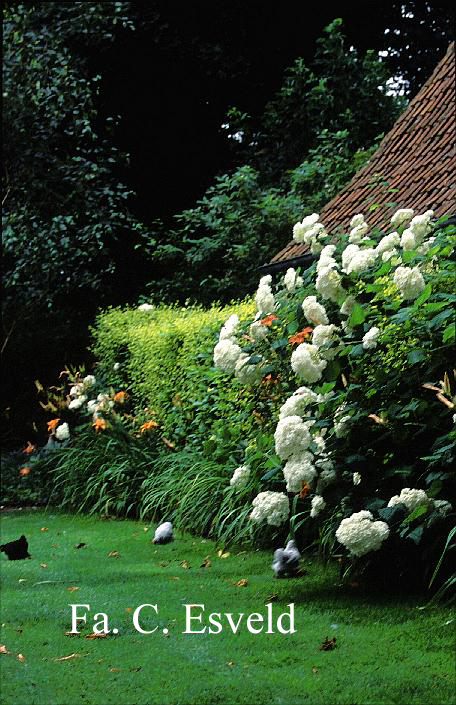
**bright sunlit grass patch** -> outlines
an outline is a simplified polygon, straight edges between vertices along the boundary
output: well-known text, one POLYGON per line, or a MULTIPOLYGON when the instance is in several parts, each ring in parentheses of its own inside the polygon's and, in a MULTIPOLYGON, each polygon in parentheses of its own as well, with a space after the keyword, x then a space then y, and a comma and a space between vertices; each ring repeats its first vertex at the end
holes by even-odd
POLYGON ((1 543, 26 535, 32 560, 11 562, 1 553, 2 602, 0 643, 10 652, 1 654, 2 703, 40 705, 182 703, 376 703, 454 703, 454 610, 439 608, 419 612, 417 598, 400 599, 370 597, 357 588, 339 588, 337 573, 305 558, 303 564, 308 574, 296 579, 277 580, 272 577, 270 553, 232 548, 222 559, 214 542, 177 533, 176 542, 161 546, 152 545, 153 531, 147 524, 38 512, 7 512, 2 515, 1 543), (232 613, 235 623, 240 613, 245 615, 236 635, 223 617, 221 633, 185 634, 185 604, 202 604, 206 609, 192 608, 203 620, 191 623, 194 630, 209 626, 208 613, 232 613), (244 621, 252 612, 267 616, 266 601, 276 594, 272 604, 274 634, 250 634, 244 621), (79 635, 64 635, 71 630, 71 603, 90 604, 87 625, 82 624, 79 635), (118 628, 118 634, 96 639, 84 638, 93 631, 94 615, 103 611, 108 615, 110 629, 118 628), (289 603, 295 603, 295 634, 280 634, 276 628, 276 616, 288 610, 289 603), (152 634, 140 634, 131 620, 135 609, 143 603, 157 604, 158 615, 148 607, 141 612, 140 623, 143 629, 159 628, 152 634), (336 649, 328 651, 318 650, 324 639, 336 637, 336 649), (235 586, 240 580, 247 580, 247 585, 235 586))

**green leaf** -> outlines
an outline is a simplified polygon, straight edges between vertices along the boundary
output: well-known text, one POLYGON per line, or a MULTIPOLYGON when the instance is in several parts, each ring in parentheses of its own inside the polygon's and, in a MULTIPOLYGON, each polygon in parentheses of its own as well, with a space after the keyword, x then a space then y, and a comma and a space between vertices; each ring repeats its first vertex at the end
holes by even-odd
POLYGON ((424 526, 419 526, 407 535, 407 538, 411 539, 416 545, 420 545, 419 544, 423 535, 424 530, 424 526))
POLYGON ((407 358, 408 362, 410 365, 414 365, 423 360, 427 358, 425 351, 424 351, 420 349, 412 349, 408 354, 407 358))
POLYGON ((402 525, 406 525, 409 524, 416 519, 422 516, 428 512, 428 506, 426 505, 423 505, 416 507, 407 517, 402 523, 402 525))
POLYGON ((363 323, 366 317, 366 314, 363 308, 357 301, 354 305, 352 312, 349 319, 349 326, 353 327, 362 323, 363 323))
POLYGON ((427 284, 425 288, 419 297, 415 300, 414 305, 416 307, 417 307, 424 303, 430 296, 432 292, 432 286, 429 282, 429 284, 427 284))
POLYGON ((448 325, 445 329, 443 333, 442 341, 445 343, 450 341, 454 342, 456 338, 456 324, 453 322, 448 325))

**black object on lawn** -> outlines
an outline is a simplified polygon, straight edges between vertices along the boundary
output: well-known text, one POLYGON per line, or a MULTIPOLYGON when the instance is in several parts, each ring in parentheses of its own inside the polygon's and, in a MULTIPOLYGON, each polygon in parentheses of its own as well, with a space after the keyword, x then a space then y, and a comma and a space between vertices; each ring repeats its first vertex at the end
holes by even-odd
POLYGON ((18 539, 2 545, 0 545, 0 552, 5 552, 9 560, 17 560, 29 558, 31 557, 28 552, 28 543, 24 534, 18 539))

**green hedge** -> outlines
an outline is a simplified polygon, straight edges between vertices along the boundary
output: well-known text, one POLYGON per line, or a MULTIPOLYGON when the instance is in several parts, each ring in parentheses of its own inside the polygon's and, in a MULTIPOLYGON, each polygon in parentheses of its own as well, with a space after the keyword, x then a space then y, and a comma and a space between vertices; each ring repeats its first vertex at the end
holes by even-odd
POLYGON ((127 308, 112 308, 100 314, 92 331, 94 338, 93 352, 97 360, 97 375, 110 381, 117 389, 125 388, 135 403, 135 415, 140 419, 155 418, 162 426, 165 434, 182 445, 194 439, 206 445, 221 435, 224 447, 235 448, 244 437, 246 445, 247 438, 258 425, 258 413, 264 418, 272 417, 270 413, 265 413, 264 405, 271 406, 271 398, 260 389, 250 390, 244 388, 234 379, 227 381, 226 376, 213 367, 213 349, 222 326, 229 316, 236 312, 242 320, 253 316, 254 303, 249 300, 222 308, 215 305, 209 309, 197 307, 159 307, 149 311, 127 308), (120 364, 119 370, 114 372, 115 362, 120 364))

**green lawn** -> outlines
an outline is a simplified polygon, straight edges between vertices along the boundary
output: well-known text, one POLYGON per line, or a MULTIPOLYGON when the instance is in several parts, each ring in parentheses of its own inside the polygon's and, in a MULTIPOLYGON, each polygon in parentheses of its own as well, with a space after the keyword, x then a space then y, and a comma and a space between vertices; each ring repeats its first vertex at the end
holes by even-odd
POLYGON ((26 534, 33 560, 11 562, 1 553, 2 602, 0 642, 10 653, 0 655, 3 704, 52 705, 94 704, 193 703, 307 703, 311 704, 454 703, 455 683, 454 648, 455 611, 441 608, 419 611, 417 598, 404 600, 369 597, 357 588, 339 588, 336 573, 306 560, 307 576, 280 581, 273 578, 270 552, 233 550, 223 559, 212 542, 179 533, 174 544, 156 547, 151 542, 153 528, 138 522, 105 520, 40 512, 7 512, 2 514, 1 543, 26 534), (235 635, 225 621, 222 633, 185 634, 185 604, 205 604, 205 614, 231 612, 235 621, 239 612, 266 614, 265 601, 276 592, 273 608, 274 619, 294 602, 296 634, 250 634, 243 623, 235 635), (88 623, 80 635, 65 635, 71 628, 71 603, 90 604, 88 623), (92 632, 94 613, 105 612, 118 634, 92 640, 83 636, 92 632), (158 628, 154 634, 140 634, 132 624, 133 609, 144 603, 158 604, 158 616, 145 607, 140 622, 144 629, 158 628), (337 636, 336 649, 322 652, 318 648, 325 637, 337 636), (199 567, 208 555, 211 567, 199 567), (243 578, 249 582, 245 587, 234 585, 243 578), (72 654, 78 655, 63 661, 56 660, 72 654), (80 541, 87 545, 80 549, 74 548, 80 541))

